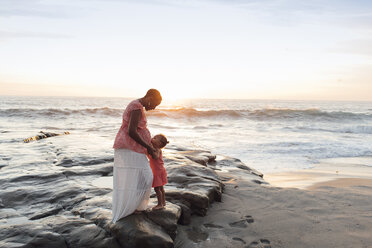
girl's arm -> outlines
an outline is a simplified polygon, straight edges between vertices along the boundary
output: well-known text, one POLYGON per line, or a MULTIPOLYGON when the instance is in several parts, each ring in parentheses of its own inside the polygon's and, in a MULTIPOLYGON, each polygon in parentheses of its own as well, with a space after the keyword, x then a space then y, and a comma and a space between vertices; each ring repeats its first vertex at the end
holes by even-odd
POLYGON ((146 148, 148 153, 153 157, 154 157, 154 151, 155 151, 151 144, 147 144, 140 136, 137 131, 138 124, 142 114, 141 111, 142 110, 132 110, 130 114, 130 118, 129 122, 128 131, 129 136, 139 144, 146 148))
POLYGON ((154 159, 158 159, 160 156, 160 154, 161 150, 159 149, 155 149, 154 155, 152 156, 154 159))

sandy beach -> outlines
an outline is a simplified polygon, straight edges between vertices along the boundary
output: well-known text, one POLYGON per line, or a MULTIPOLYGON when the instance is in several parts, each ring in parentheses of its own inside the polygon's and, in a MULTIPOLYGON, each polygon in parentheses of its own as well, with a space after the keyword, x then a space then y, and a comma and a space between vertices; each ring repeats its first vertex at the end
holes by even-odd
POLYGON ((366 162, 370 162, 371 158, 351 158, 325 161, 311 169, 293 172, 265 175, 264 179, 271 184, 257 184, 237 170, 218 173, 225 181, 225 189, 221 203, 213 203, 206 217, 194 217, 190 226, 181 226, 179 230, 180 234, 178 239, 180 247, 292 247, 372 247, 372 238, 371 234, 372 226, 372 169, 362 165, 366 162))
POLYGON ((322 186, 345 187, 356 186, 360 185, 371 186, 372 172, 371 166, 372 164, 372 157, 351 157, 349 158, 345 158, 323 159, 320 163, 313 166, 312 168, 304 170, 295 170, 286 172, 267 174, 265 176, 265 180, 269 182, 271 185, 281 187, 292 187, 302 189, 315 189, 322 186))

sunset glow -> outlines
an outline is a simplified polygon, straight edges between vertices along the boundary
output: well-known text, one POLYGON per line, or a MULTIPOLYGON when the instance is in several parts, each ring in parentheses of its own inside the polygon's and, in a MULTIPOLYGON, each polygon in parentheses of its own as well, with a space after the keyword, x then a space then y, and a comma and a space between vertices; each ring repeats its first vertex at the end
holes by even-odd
POLYGON ((280 1, 153 1, 62 1, 47 0, 41 1, 30 0, 4 1, 0 10, 0 85, 1 95, 60 95, 83 96, 120 96, 131 97, 142 95, 149 88, 160 88, 170 99, 187 98, 311 99, 336 100, 372 100, 372 69, 372 37, 367 24, 372 22, 372 4, 364 1, 353 1, 300 3, 292 0, 280 1))

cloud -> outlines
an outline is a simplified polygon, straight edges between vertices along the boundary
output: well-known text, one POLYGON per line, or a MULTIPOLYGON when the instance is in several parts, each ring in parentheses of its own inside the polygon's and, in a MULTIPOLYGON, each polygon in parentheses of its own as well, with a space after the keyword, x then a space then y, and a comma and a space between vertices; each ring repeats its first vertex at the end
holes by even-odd
POLYGON ((158 5, 167 5, 175 7, 207 7, 211 5, 223 5, 247 11, 247 13, 257 15, 262 21, 277 25, 296 25, 304 23, 316 24, 329 23, 336 25, 343 25, 346 27, 359 27, 364 28, 372 26, 372 1, 368 0, 330 0, 326 1, 322 0, 303 1, 295 0, 110 0, 118 2, 136 3, 158 5))
POLYGON ((23 38, 42 38, 57 39, 61 39, 72 38, 74 37, 70 35, 60 34, 50 33, 30 32, 17 32, 1 31, 0 29, 0 39, 4 39, 23 38))
POLYGON ((331 50, 331 52, 338 53, 355 54, 359 55, 372 56, 372 38, 370 39, 363 39, 346 41, 338 44, 336 47, 331 50))
POLYGON ((371 33, 372 33, 372 11, 369 13, 351 13, 343 15, 337 16, 332 22, 338 25, 348 28, 363 30, 365 30, 371 33))
POLYGON ((0 16, 6 17, 17 16, 34 16, 48 18, 65 18, 73 16, 74 8, 68 5, 69 1, 65 1, 63 5, 59 3, 58 5, 56 1, 48 0, 40 1, 42 0, 1 0, 0 9, 0 16))

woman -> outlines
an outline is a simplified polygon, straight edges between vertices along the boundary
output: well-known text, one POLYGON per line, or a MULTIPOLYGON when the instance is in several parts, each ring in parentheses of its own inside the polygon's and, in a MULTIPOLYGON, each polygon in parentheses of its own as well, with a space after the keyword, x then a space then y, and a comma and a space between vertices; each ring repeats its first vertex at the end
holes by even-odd
POLYGON ((147 126, 147 120, 143 108, 147 111, 155 109, 161 102, 162 98, 159 92, 155 89, 150 89, 144 97, 134 100, 128 104, 123 114, 123 119, 122 124, 116 136, 113 148, 114 148, 113 189, 113 202, 112 209, 113 213, 112 222, 114 223, 120 219, 137 211, 142 211, 146 209, 150 197, 153 175, 146 154, 153 156, 155 151, 151 143, 151 136, 147 126))

